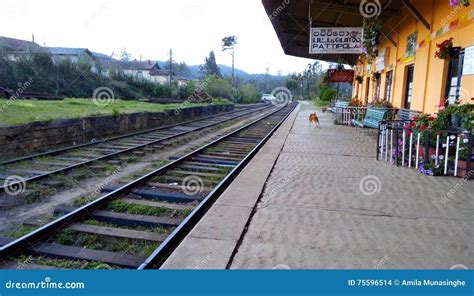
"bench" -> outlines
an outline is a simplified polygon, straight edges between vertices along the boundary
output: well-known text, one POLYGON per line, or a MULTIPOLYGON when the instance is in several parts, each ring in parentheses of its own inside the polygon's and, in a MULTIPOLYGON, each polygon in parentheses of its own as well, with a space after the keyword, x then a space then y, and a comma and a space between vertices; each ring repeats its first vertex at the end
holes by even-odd
POLYGON ((396 120, 401 121, 410 121, 414 118, 413 117, 420 115, 420 113, 421 112, 408 109, 399 109, 397 113, 397 115, 396 120))
POLYGON ((335 107, 328 108, 328 110, 332 113, 336 113, 338 107, 339 108, 345 108, 349 107, 349 102, 343 101, 337 101, 334 106, 335 107))
POLYGON ((353 125, 356 126, 363 128, 365 127, 377 129, 379 128, 379 125, 384 119, 387 109, 383 108, 379 108, 369 107, 367 110, 365 117, 362 121, 353 119, 352 122, 353 125))

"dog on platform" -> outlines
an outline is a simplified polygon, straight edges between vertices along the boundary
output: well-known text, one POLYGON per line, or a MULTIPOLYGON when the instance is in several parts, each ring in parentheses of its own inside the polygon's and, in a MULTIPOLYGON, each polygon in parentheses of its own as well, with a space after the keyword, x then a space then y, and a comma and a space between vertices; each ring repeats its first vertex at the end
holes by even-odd
POLYGON ((310 114, 309 119, 310 126, 313 126, 315 128, 320 128, 320 125, 318 117, 316 113, 317 112, 314 112, 310 114))

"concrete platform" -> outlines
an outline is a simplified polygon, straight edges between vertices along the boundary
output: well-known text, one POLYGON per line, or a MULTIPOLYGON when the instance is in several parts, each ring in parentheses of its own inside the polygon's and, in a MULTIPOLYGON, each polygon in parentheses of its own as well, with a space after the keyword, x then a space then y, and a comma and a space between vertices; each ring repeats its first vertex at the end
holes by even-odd
POLYGON ((322 129, 309 128, 307 118, 313 107, 308 104, 303 104, 298 114, 293 114, 221 197, 165 264, 162 268, 217 269, 229 268, 254 269, 288 268, 295 269, 389 269, 393 268, 424 269, 448 269, 452 267, 474 268, 474 182, 451 177, 432 177, 420 175, 412 169, 394 167, 387 163, 375 161, 375 139, 362 129, 333 125, 331 115, 319 113, 322 129))

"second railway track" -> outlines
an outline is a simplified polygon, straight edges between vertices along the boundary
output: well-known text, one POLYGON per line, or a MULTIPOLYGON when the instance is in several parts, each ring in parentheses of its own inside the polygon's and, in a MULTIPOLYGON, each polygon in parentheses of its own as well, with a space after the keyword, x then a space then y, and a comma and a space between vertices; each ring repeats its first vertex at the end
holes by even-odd
POLYGON ((104 195, 79 207, 60 207, 55 209, 56 218, 17 238, 0 238, 0 259, 17 261, 29 254, 28 261, 52 267, 87 268, 92 261, 95 267, 120 268, 135 268, 142 269, 159 267, 190 230, 195 225, 217 198, 286 118, 294 108, 294 104, 288 104, 200 148, 124 185, 104 188, 104 195))
POLYGON ((131 134, 124 135, 96 142, 83 144, 11 160, 0 163, 0 192, 4 191, 9 188, 15 188, 19 186, 24 186, 28 183, 44 179, 51 176, 67 172, 79 167, 85 166, 100 161, 112 159, 122 155, 137 153, 137 151, 143 150, 155 151, 163 147, 161 143, 196 132, 233 120, 259 112, 271 109, 272 105, 268 105, 255 108, 228 112, 210 117, 190 121, 131 134))

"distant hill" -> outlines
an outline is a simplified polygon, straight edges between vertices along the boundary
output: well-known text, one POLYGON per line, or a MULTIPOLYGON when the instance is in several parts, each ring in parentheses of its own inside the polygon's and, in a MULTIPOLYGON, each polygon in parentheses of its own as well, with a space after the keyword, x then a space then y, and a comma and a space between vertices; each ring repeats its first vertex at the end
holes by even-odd
MULTIPOLYGON (((266 74, 262 73, 258 74, 251 74, 243 70, 236 68, 234 70, 235 75, 243 80, 258 79, 256 80, 265 78, 266 74)), ((201 76, 200 69, 201 65, 188 65, 188 69, 189 68, 191 72, 191 76, 198 78, 201 76)), ((220 68, 222 75, 227 76, 231 76, 232 74, 232 67, 226 65, 218 64, 219 69, 220 68)), ((270 79, 275 79, 282 78, 282 77, 274 75, 270 75, 270 79)), ((158 61, 159 65, 163 67, 167 63, 162 61, 158 61)))

